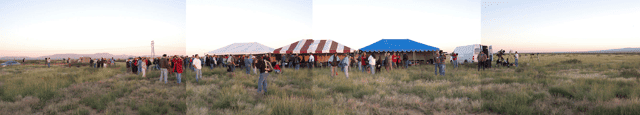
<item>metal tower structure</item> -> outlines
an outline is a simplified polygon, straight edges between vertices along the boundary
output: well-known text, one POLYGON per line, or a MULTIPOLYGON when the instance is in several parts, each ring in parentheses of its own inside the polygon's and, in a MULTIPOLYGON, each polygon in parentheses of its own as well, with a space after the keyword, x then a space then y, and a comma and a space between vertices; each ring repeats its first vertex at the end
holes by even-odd
POLYGON ((154 42, 152 39, 151 44, 151 53, 152 57, 150 58, 155 58, 154 46, 154 42))

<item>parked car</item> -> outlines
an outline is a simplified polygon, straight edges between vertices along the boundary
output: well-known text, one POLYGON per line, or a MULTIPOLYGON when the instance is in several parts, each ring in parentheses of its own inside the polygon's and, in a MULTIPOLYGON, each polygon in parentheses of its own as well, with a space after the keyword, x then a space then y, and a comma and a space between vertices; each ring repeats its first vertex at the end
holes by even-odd
POLYGON ((0 66, 4 67, 14 65, 22 65, 18 62, 14 61, 9 61, 5 62, 1 64, 0 65, 0 66))

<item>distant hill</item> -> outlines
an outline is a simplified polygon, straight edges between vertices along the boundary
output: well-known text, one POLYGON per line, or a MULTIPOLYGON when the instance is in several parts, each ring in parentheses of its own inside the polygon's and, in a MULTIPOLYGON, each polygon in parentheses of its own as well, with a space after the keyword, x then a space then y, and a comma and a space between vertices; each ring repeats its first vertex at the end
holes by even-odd
POLYGON ((109 58, 114 57, 112 58, 119 59, 117 58, 123 59, 131 57, 135 57, 132 55, 115 55, 107 53, 98 53, 94 54, 57 54, 45 56, 34 57, 20 56, 2 57, 1 56, 0 60, 13 60, 14 58, 17 60, 21 60, 24 58, 26 58, 26 60, 41 60, 45 58, 49 58, 49 57, 55 60, 60 59, 66 58, 77 59, 81 57, 101 58, 109 58))
POLYGON ((620 49, 612 49, 606 50, 592 51, 588 51, 585 53, 625 53, 640 52, 640 48, 622 48, 620 49))

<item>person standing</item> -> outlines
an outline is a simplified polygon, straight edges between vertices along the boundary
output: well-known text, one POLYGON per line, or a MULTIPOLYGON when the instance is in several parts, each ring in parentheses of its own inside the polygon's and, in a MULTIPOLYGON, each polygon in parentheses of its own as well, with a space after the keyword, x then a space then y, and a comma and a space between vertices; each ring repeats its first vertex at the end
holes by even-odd
POLYGON ((519 55, 517 51, 515 51, 515 56, 514 54, 515 60, 515 64, 517 68, 519 64, 518 63, 519 55))
POLYGON ((435 68, 435 72, 434 72, 436 76, 438 75, 439 71, 438 71, 440 68, 440 61, 438 61, 440 57, 440 56, 439 52, 435 52, 434 57, 435 58, 434 61, 435 68))
POLYGON ((453 67, 456 68, 458 67, 458 63, 457 58, 458 54, 454 52, 452 52, 452 56, 451 54, 452 58, 453 62, 452 60, 453 63, 453 67))
POLYGON ((484 69, 484 65, 486 58, 486 54, 485 56, 484 52, 481 52, 478 56, 478 70, 479 72, 482 67, 482 70, 486 70, 484 69))
POLYGON ((199 59, 199 56, 196 54, 193 60, 192 64, 194 69, 196 73, 196 82, 198 82, 199 78, 202 78, 202 74, 201 67, 202 69, 201 62, 199 59))
POLYGON ((143 61, 140 61, 142 75, 143 77, 147 77, 146 76, 147 62, 143 60, 147 60, 143 58, 144 59, 140 59, 143 61))
POLYGON ((363 52, 362 56, 361 54, 361 59, 360 63, 361 61, 362 70, 363 74, 365 71, 369 71, 367 70, 368 68, 367 69, 368 62, 366 52, 363 52))
POLYGON ((226 59, 229 68, 229 72, 230 72, 232 77, 234 76, 235 64, 235 60, 234 62, 233 56, 229 55, 227 61, 226 59))
POLYGON ((356 61, 355 65, 357 65, 359 71, 362 71, 362 64, 360 63, 362 58, 362 55, 360 54, 356 54, 354 61, 355 60, 356 61))
POLYGON ((298 70, 299 70, 301 59, 298 54, 296 54, 294 59, 295 63, 294 61, 295 65, 295 69, 298 70))
POLYGON ((347 53, 343 59, 344 60, 343 63, 344 61, 343 67, 344 65, 344 71, 346 78, 349 78, 348 70, 349 70, 350 65, 349 61, 350 63, 350 57, 347 53))
POLYGON ((244 66, 246 70, 245 70, 247 74, 251 75, 250 74, 251 70, 252 66, 251 67, 252 59, 250 59, 250 56, 247 56, 244 60, 244 66))
POLYGON ((95 68, 94 64, 94 60, 90 58, 90 66, 93 68, 95 68))
MULTIPOLYGON (((135 58, 133 64, 133 70, 132 70, 134 74, 138 75, 139 69, 139 63, 138 58, 135 58)), ((104 61, 105 60, 101 59, 100 63, 103 63, 104 61)))
POLYGON ((390 68, 390 62, 389 64, 390 59, 389 55, 390 56, 388 53, 384 53, 384 57, 385 57, 383 62, 383 66, 385 67, 386 72, 389 72, 390 68))
POLYGON ((50 63, 51 59, 50 58, 46 58, 46 61, 49 68, 50 68, 50 63))
POLYGON ((164 76, 165 85, 167 83, 168 73, 168 68, 170 67, 168 58, 166 56, 168 55, 164 54, 163 54, 162 58, 159 60, 161 68, 161 72, 160 76, 159 81, 162 82, 164 76))
POLYGON ((408 68, 409 62, 408 57, 406 53, 403 54, 403 61, 405 70, 406 69, 408 68))
POLYGON ((307 62, 309 62, 308 66, 309 64, 309 69, 310 69, 314 68, 315 62, 315 58, 312 53, 311 55, 310 53, 309 57, 309 61, 307 62))
POLYGON ((141 57, 140 57, 136 58, 136 59, 138 70, 138 72, 142 70, 142 64, 141 66, 142 61, 141 57))
POLYGON ((183 69, 182 66, 183 60, 179 57, 176 55, 174 55, 172 62, 174 66, 174 70, 176 71, 177 83, 180 84, 181 82, 181 73, 183 73, 183 69))
POLYGON ((22 62, 24 63, 25 62, 25 58, 23 58, 22 62))
MULTIPOLYGON (((112 56, 111 63, 111 64, 115 66, 115 60, 112 56)), ((147 67, 147 69, 148 69, 148 68, 147 67)))
POLYGON ((445 65, 446 57, 442 51, 441 50, 439 54, 441 55, 438 57, 440 59, 436 61, 439 61, 440 69, 440 75, 444 76, 445 74, 445 65))
POLYGON ((260 58, 259 56, 258 62, 256 66, 259 70, 260 68, 260 75, 258 83, 258 88, 257 92, 260 94, 266 95, 267 93, 267 77, 269 76, 269 72, 273 71, 268 67, 267 62, 266 63, 262 56, 260 58))
POLYGON ((336 53, 334 53, 331 58, 330 61, 331 65, 330 63, 331 67, 331 75, 332 79, 336 74, 337 76, 337 70, 336 70, 338 63, 337 57, 336 53))
POLYGON ((372 75, 376 74, 375 73, 376 59, 375 59, 373 54, 371 54, 370 56, 369 54, 368 62, 369 60, 369 65, 368 65, 370 69, 372 75))

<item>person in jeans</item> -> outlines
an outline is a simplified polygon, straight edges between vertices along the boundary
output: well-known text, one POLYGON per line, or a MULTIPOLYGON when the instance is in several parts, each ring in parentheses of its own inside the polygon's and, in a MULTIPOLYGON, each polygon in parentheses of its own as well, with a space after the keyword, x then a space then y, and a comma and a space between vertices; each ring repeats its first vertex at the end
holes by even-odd
POLYGON ((517 68, 519 64, 518 63, 519 55, 517 51, 515 51, 515 56, 514 54, 515 60, 515 64, 517 68))
POLYGON ((366 59, 367 57, 366 52, 362 52, 364 53, 360 56, 361 61, 360 59, 361 64, 360 64, 362 67, 362 72, 365 73, 363 72, 367 71, 366 65, 369 65, 366 63, 368 63, 366 59))
POLYGON ((268 75, 269 77, 269 72, 273 71, 270 69, 272 68, 268 68, 265 61, 264 61, 262 56, 261 55, 258 59, 258 62, 256 66, 260 71, 260 75, 258 83, 258 88, 257 92, 260 94, 266 95, 267 93, 267 80, 266 82, 268 75), (264 92, 261 92, 262 91, 264 92))
POLYGON ((167 69, 170 67, 169 62, 169 61, 166 56, 166 54, 163 54, 162 58, 158 61, 160 61, 161 71, 160 78, 160 82, 162 82, 164 76, 165 85, 167 83, 168 71, 167 69))
POLYGON ((440 75, 444 76, 445 68, 445 64, 446 66, 445 62, 447 59, 447 58, 441 50, 440 53, 441 54, 443 55, 439 55, 441 56, 437 58, 440 60, 438 60, 440 63, 440 75))
POLYGON ((202 74, 201 67, 202 69, 201 62, 199 59, 199 56, 196 54, 194 59, 193 60, 192 64, 194 69, 196 73, 196 81, 197 83, 199 79, 197 78, 202 78, 202 74))
POLYGON ((137 59, 137 63, 138 67, 137 65, 138 69, 138 72, 142 71, 142 66, 141 62, 142 64, 142 59, 143 58, 139 57, 137 59))
POLYGON ((440 69, 440 61, 438 61, 440 57, 440 56, 439 52, 435 52, 434 56, 435 60, 434 58, 435 71, 435 75, 437 76, 439 72, 438 70, 440 69))
POLYGON ((459 67, 458 66, 457 58, 458 54, 454 52, 452 52, 452 56, 451 54, 452 58, 453 62, 452 60, 453 63, 453 67, 455 68, 459 67))
POLYGON ((251 68, 252 68, 251 64, 252 60, 250 57, 251 56, 248 56, 244 58, 244 67, 247 69, 245 70, 247 74, 250 74, 251 72, 251 68))
POLYGON ((183 69, 182 65, 183 61, 181 58, 176 55, 174 55, 172 62, 174 65, 174 70, 176 71, 177 83, 180 84, 181 82, 181 73, 183 73, 183 69))
POLYGON ((295 69, 298 70, 299 70, 300 66, 301 59, 298 54, 296 54, 294 59, 295 63, 295 69))
POLYGON ((346 78, 349 78, 348 70, 350 66, 350 62, 349 64, 350 60, 350 56, 348 55, 347 55, 343 58, 344 62, 343 60, 344 64, 343 62, 344 70, 344 71, 346 78))
POLYGON ((370 69, 372 75, 376 74, 375 73, 375 71, 376 59, 375 59, 373 54, 371 54, 370 56, 369 54, 368 62, 369 60, 369 65, 368 65, 370 69))
POLYGON ((50 63, 51 59, 50 58, 46 58, 47 64, 50 69, 50 63))

